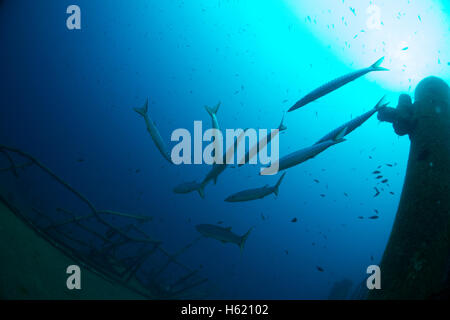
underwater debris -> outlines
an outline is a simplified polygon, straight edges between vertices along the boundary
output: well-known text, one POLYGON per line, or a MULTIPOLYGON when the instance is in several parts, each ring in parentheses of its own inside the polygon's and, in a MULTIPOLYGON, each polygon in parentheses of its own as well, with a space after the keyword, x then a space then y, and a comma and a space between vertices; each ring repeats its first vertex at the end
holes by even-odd
MULTIPOLYGON (((8 207, 14 214, 22 219, 43 238, 72 258, 76 263, 92 270, 111 281, 121 285, 144 297, 152 299, 159 298, 182 298, 186 292, 206 282, 206 278, 198 277, 197 272, 176 259, 177 255, 172 255, 162 247, 162 242, 151 238, 148 234, 139 228, 140 223, 151 221, 153 217, 118 212, 110 210, 99 210, 83 195, 35 158, 28 154, 18 149, 0 145, 0 154, 12 154, 28 161, 20 165, 13 164, 14 168, 34 167, 41 171, 74 196, 86 206, 88 212, 79 213, 60 207, 54 209, 57 214, 53 214, 37 207, 30 207, 29 211, 21 211, 0 194, 0 201, 8 207), (155 262, 156 252, 160 257, 156 260, 166 259, 165 265, 160 269, 161 273, 171 272, 166 268, 170 265, 177 265, 182 272, 179 277, 171 278, 175 284, 166 283, 167 280, 157 279, 153 273, 150 277, 145 271, 145 267, 155 262), (116 221, 120 218, 122 222, 119 226, 116 221)), ((192 246, 192 243, 182 248, 181 252, 192 246)), ((7 172, 1 168, 0 172, 7 172)))

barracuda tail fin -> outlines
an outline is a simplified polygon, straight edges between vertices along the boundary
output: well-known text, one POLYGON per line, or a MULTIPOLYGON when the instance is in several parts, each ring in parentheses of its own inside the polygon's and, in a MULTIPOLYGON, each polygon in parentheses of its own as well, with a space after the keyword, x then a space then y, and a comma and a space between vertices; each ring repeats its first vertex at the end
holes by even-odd
POLYGON ((144 117, 146 117, 148 112, 148 97, 143 107, 139 108, 133 108, 133 110, 139 114, 144 117))
POLYGON ((285 171, 280 178, 277 183, 274 187, 274 191, 273 191, 277 197, 279 192, 279 187, 286 173, 285 171))
POLYGON ((384 61, 384 57, 382 57, 373 64, 371 66, 372 69, 374 69, 374 71, 389 71, 389 69, 382 67, 380 67, 381 63, 384 61))
POLYGON ((205 110, 207 111, 210 116, 214 116, 218 112, 221 102, 219 102, 214 108, 210 108, 212 107, 205 106, 205 110))
POLYGON ((284 121, 286 112, 284 112, 283 115, 281 122, 278 128, 278 129, 280 132, 286 130, 287 130, 287 126, 284 125, 284 121))
POLYGON ((202 199, 204 199, 205 195, 204 194, 204 186, 202 186, 197 190, 202 199))
POLYGON ((381 108, 385 107, 389 105, 389 102, 385 102, 385 99, 386 95, 384 95, 379 101, 374 108, 374 109, 378 111, 381 108))
POLYGON ((333 140, 335 141, 333 142, 339 143, 345 141, 344 137, 347 133, 347 129, 349 128, 346 127, 344 128, 337 134, 333 140))
POLYGON ((244 247, 245 243, 254 227, 251 227, 241 238, 241 240, 239 244, 240 250, 241 250, 241 254, 242 254, 244 247))

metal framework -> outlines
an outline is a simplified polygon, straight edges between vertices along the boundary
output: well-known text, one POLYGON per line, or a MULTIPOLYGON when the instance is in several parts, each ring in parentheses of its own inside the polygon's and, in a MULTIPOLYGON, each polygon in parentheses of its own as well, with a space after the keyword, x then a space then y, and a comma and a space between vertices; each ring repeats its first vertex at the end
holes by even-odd
POLYGON ((14 198, 10 193, 7 197, 0 192, 0 200, 23 221, 53 245, 61 250, 86 268, 111 281, 115 281, 149 299, 181 299, 196 296, 200 292, 198 287, 204 284, 208 280, 198 274, 198 269, 192 269, 178 260, 179 256, 196 243, 199 237, 174 254, 169 253, 163 246, 161 242, 154 239, 144 232, 141 225, 151 221, 151 217, 106 210, 98 210, 91 201, 35 158, 21 150, 0 144, 0 181, 6 179, 5 175, 9 175, 17 183, 23 183, 19 180, 30 168, 36 168, 72 194, 81 202, 79 207, 72 204, 77 209, 70 209, 59 207, 50 209, 33 205, 19 208, 14 200, 7 198, 14 198))

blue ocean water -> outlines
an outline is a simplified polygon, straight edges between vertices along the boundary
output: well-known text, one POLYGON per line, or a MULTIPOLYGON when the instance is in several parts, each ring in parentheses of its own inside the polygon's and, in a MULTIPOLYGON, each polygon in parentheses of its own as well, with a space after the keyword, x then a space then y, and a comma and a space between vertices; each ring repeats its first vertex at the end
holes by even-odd
MULTIPOLYGON (((179 258, 189 266, 199 267, 217 290, 209 295, 214 298, 271 299, 326 299, 333 284, 343 279, 351 279, 355 286, 365 279, 367 266, 379 263, 391 229, 400 197, 409 149, 408 137, 396 137, 390 125, 378 122, 375 116, 347 137, 347 141, 288 171, 277 197, 272 196, 253 202, 228 203, 223 200, 234 192, 275 183, 279 177, 260 177, 258 165, 227 169, 215 184, 207 185, 204 200, 196 193, 178 195, 171 190, 182 182, 202 179, 211 168, 206 165, 171 165, 161 156, 147 132, 143 119, 132 110, 149 99, 149 113, 169 146, 171 132, 178 128, 193 129, 193 122, 198 119, 208 128, 212 123, 203 106, 221 104, 217 117, 222 128, 276 128, 284 112, 309 91, 338 76, 370 65, 384 55, 389 73, 373 72, 286 116, 287 131, 280 135, 280 155, 311 145, 334 128, 372 108, 384 94, 394 107, 400 93, 412 94, 417 83, 426 76, 435 75, 448 79, 449 8, 447 1, 292 1, 144 1, 41 1, 37 2, 3 0, 0 4, 0 68, 2 77, 0 93, 0 143, 19 148, 35 156, 94 202, 98 207, 153 216, 154 222, 146 227, 153 237, 163 241, 165 247, 175 251, 198 237, 195 225, 222 222, 239 235, 255 225, 242 254, 237 246, 203 238, 179 258), (82 30, 67 30, 66 7, 76 3, 82 11, 82 30), (389 183, 383 184, 371 173, 378 169, 389 183), (379 212, 379 219, 367 219, 375 214, 379 212), (376 198, 374 186, 382 192, 376 198)), ((38 183, 30 189, 46 187, 38 183)))

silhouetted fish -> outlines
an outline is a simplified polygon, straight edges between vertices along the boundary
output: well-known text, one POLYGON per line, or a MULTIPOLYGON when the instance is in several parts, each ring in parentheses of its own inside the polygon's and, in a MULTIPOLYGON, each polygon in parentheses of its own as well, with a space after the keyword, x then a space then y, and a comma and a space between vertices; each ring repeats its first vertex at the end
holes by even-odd
POLYGON ((384 102, 385 95, 378 102, 375 107, 361 115, 349 121, 330 132, 317 141, 316 144, 330 140, 334 139, 344 128, 347 128, 345 132, 345 136, 349 134, 360 126, 366 121, 382 107, 385 107, 389 104, 384 102))
POLYGON ((380 67, 380 64, 383 62, 384 58, 383 56, 381 59, 377 60, 374 64, 367 68, 361 69, 338 78, 331 81, 323 85, 312 91, 305 96, 294 104, 288 111, 289 112, 293 111, 325 95, 366 74, 373 71, 387 71, 388 69, 380 67))
POLYGON ((376 197, 380 194, 380 192, 375 186, 374 188, 376 192, 377 193, 373 196, 376 197))

